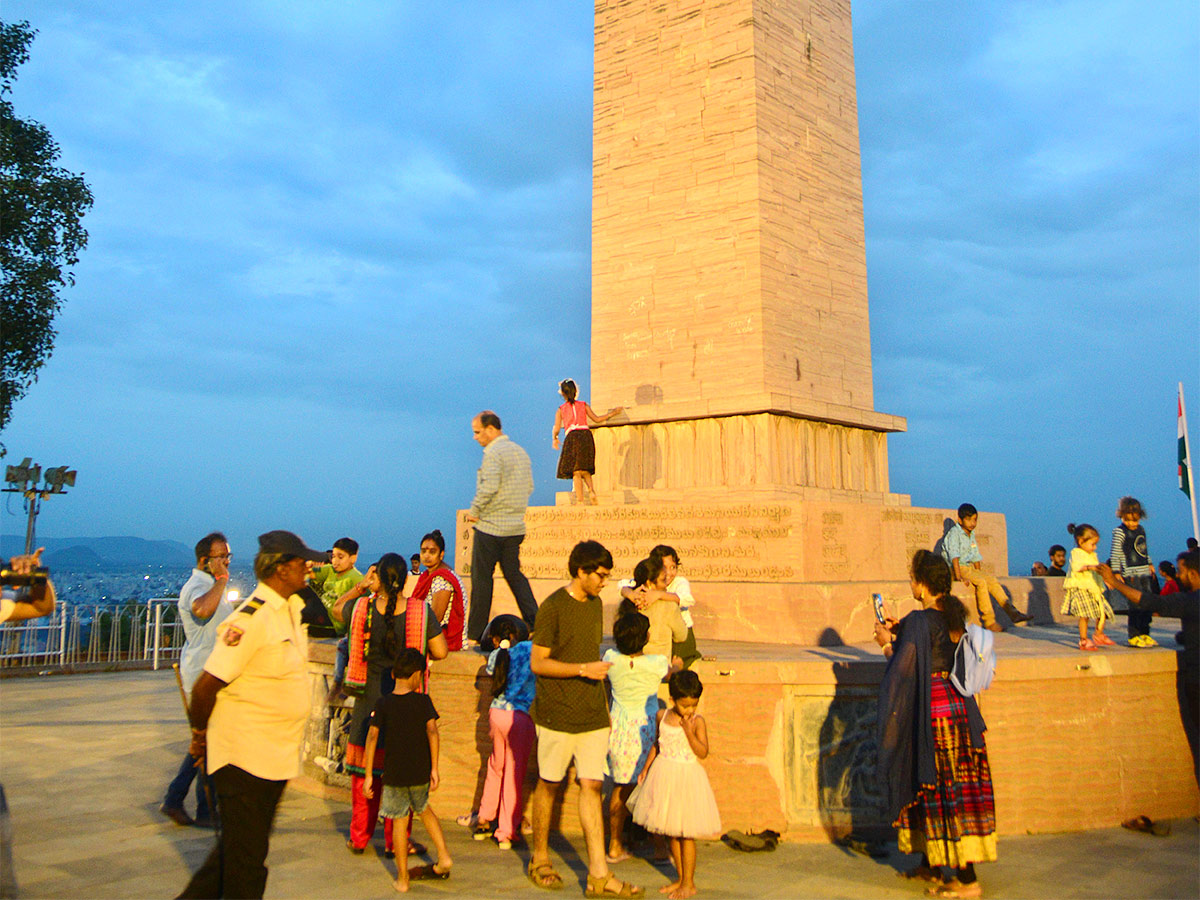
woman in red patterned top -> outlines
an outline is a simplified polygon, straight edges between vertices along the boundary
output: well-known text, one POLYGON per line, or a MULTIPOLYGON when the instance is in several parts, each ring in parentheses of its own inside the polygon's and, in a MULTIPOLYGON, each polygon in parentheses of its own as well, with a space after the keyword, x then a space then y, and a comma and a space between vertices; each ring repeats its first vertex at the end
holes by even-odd
POLYGON ((441 531, 436 529, 423 537, 420 548, 421 563, 427 569, 419 578, 412 595, 413 599, 424 600, 430 605, 434 617, 442 627, 449 651, 462 650, 466 618, 465 596, 461 583, 451 568, 444 562, 445 542, 441 531))
POLYGON ((577 504, 585 503, 585 485, 591 505, 598 503, 592 479, 595 469, 595 444, 589 428, 589 421, 599 424, 605 422, 621 411, 621 407, 614 408, 602 416, 597 416, 587 402, 577 400, 577 386, 573 380, 569 379, 560 382, 559 391, 565 401, 556 411, 552 444, 554 449, 560 449, 559 432, 565 427, 566 433, 557 470, 557 478, 573 481, 577 504))

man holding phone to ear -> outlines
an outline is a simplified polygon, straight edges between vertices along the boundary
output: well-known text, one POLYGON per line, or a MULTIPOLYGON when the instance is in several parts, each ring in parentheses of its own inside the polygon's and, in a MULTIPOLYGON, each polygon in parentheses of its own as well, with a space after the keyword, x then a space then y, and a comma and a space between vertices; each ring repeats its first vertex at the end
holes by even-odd
MULTIPOLYGON (((226 537, 221 532, 212 532, 201 539, 195 546, 196 564, 191 576, 181 590, 178 603, 179 615, 184 627, 185 641, 180 662, 180 673, 183 689, 190 703, 191 690, 215 644, 217 626, 233 612, 233 606, 225 597, 228 585, 231 555, 226 537)), ((178 825, 210 827, 212 822, 208 801, 206 779, 195 758, 186 753, 175 777, 168 788, 160 811, 178 825), (184 802, 194 779, 197 779, 197 815, 193 821, 184 808, 184 802)))

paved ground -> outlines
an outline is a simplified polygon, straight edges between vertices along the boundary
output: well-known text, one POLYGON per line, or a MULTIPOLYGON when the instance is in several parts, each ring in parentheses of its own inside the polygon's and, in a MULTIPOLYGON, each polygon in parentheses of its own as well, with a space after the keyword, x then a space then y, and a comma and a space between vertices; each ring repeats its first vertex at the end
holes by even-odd
MULTIPOLYGON (((11 679, 0 682, 0 772, 12 810, 16 839, 15 865, 23 897, 168 897, 177 894, 211 845, 211 832, 175 827, 156 812, 163 790, 186 748, 185 725, 170 671, 11 679)), ((1171 835, 1161 838, 1114 829, 1073 834, 1003 837, 999 862, 978 867, 988 898, 1200 898, 1200 833, 1193 818, 1173 822, 1171 835)), ((895 854, 878 861, 828 845, 782 844, 775 853, 740 854, 718 844, 704 844, 699 851, 698 880, 704 898, 900 898, 920 896, 920 890, 897 879, 896 870, 912 861, 895 854)), ((268 898, 367 898, 395 896, 390 887, 395 867, 378 854, 353 857, 342 847, 349 820, 348 807, 291 790, 285 794, 272 843, 268 898)), ((489 843, 475 843, 451 821, 460 810, 442 810, 455 860, 454 876, 446 882, 414 884, 413 896, 516 897, 580 896, 584 869, 570 842, 555 841, 556 865, 568 880, 567 890, 553 895, 536 889, 523 876, 524 847, 501 852, 489 843)), ((653 889, 667 882, 667 875, 642 860, 618 865, 617 874, 653 889)))

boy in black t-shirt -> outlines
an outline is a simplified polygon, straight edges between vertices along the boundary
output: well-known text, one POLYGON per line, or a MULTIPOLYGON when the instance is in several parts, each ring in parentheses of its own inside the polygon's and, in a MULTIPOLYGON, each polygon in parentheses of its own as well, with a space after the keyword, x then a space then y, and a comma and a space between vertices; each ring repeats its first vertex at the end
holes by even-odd
MULTIPOLYGON (((393 885, 397 891, 408 892, 410 879, 433 878, 449 878, 452 862, 439 821, 428 801, 430 791, 436 789, 439 783, 438 760, 439 750, 438 715, 429 696, 419 691, 426 664, 425 655, 415 648, 405 648, 399 655, 393 669, 396 684, 393 693, 382 696, 372 711, 365 749, 367 759, 373 759, 376 747, 381 738, 385 749, 384 768, 380 815, 395 819, 415 814, 420 816, 437 850, 437 864, 407 868, 408 841, 398 842, 405 848, 397 853, 398 876, 393 885)), ((370 800, 374 790, 372 772, 367 769, 362 793, 370 800)))

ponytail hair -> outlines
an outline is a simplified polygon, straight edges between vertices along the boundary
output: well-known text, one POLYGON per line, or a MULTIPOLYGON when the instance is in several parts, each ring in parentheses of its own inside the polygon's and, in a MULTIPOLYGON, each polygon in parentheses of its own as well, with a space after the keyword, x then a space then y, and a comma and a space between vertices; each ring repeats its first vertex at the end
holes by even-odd
POLYGON ((966 608, 963 602, 952 594, 947 594, 941 597, 942 610, 948 630, 955 635, 964 632, 968 616, 966 608))
POLYGON ((572 379, 566 379, 559 383, 559 389, 560 393, 568 403, 574 403, 579 392, 575 383, 572 379))
POLYGON ((911 566, 912 577, 915 582, 928 588, 933 597, 939 601, 948 629, 952 634, 964 632, 967 619, 967 611, 962 601, 950 593, 953 578, 950 568, 943 557, 928 550, 920 549, 914 554, 911 566))
POLYGON ((1088 536, 1089 533, 1096 534, 1099 538, 1099 531, 1093 526, 1086 523, 1075 524, 1070 522, 1067 527, 1068 532, 1074 537, 1077 545, 1088 536))
POLYGON ((529 639, 528 627, 522 619, 509 613, 495 617, 487 627, 487 633, 497 649, 492 678, 492 695, 497 698, 506 691, 510 666, 509 646, 529 639))
POLYGON ((633 577, 636 587, 641 587, 657 580, 662 572, 664 567, 661 557, 652 555, 636 564, 633 577))
POLYGON ((627 615, 640 612, 635 602, 627 598, 623 598, 617 608, 616 617, 619 619, 627 615))
POLYGON ((381 591, 387 599, 385 613, 385 629, 383 647, 388 658, 394 658, 400 649, 399 640, 395 635, 394 622, 396 606, 406 579, 408 568, 403 557, 395 553, 386 553, 376 564, 376 573, 378 577, 381 591))

